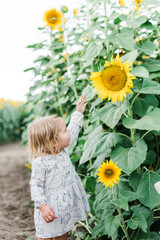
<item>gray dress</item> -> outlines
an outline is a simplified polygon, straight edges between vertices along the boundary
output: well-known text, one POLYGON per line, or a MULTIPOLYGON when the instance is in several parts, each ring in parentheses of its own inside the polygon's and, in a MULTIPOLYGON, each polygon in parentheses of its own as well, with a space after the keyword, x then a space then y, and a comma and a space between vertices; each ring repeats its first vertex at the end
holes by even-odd
MULTIPOLYGON (((31 198, 34 202, 35 207, 34 210, 34 219, 36 231, 36 237, 43 238, 50 238, 60 236, 73 229, 74 225, 77 221, 81 221, 86 220, 86 212, 90 212, 90 209, 85 191, 80 178, 77 174, 71 162, 68 152, 68 147, 64 149, 57 155, 47 155, 39 157, 33 160, 32 165, 32 173, 30 182, 31 198), (57 218, 50 223, 45 222, 39 209, 39 207, 42 203, 46 203, 54 209, 57 218)), ((70 133, 71 138, 70 143, 71 145, 78 136, 79 132, 82 127, 83 121, 83 114, 79 112, 75 111, 71 116, 71 120, 68 126, 70 133)))

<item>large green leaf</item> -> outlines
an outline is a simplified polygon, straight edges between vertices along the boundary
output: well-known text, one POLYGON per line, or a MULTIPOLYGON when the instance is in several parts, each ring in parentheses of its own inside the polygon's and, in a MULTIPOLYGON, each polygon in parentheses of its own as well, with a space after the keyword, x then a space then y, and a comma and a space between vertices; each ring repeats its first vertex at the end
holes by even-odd
POLYGON ((147 232, 148 223, 147 222, 148 217, 152 216, 151 215, 151 213, 149 209, 139 204, 140 205, 132 206, 131 205, 131 210, 133 213, 132 217, 129 219, 127 223, 128 225, 131 229, 135 229, 139 227, 140 228, 145 232, 147 232))
POLYGON ((131 71, 132 74, 138 77, 149 78, 149 73, 147 69, 141 66, 136 66, 138 67, 134 67, 131 71))
POLYGON ((114 200, 113 203, 117 206, 118 206, 122 209, 126 210, 127 212, 129 210, 128 201, 127 197, 124 196, 119 199, 114 200))
POLYGON ((84 57, 87 59, 85 60, 88 60, 92 58, 93 58, 99 54, 102 48, 102 45, 101 41, 96 41, 98 40, 91 42, 87 47, 87 49, 86 49, 84 57))
POLYGON ((132 51, 122 56, 120 59, 123 59, 123 62, 126 61, 134 62, 136 59, 138 55, 138 51, 137 50, 133 50, 135 51, 132 51))
POLYGON ((155 95, 147 95, 143 98, 137 98, 134 103, 133 105, 133 109, 136 114, 141 117, 143 117, 146 113, 148 108, 151 106, 157 107, 158 105, 159 104, 157 99, 155 95))
POLYGON ((89 137, 85 143, 84 148, 83 154, 80 160, 80 164, 84 163, 90 159, 95 157, 109 149, 115 145, 121 138, 118 134, 119 133, 113 133, 103 132, 101 126, 100 126, 94 130, 89 136, 89 137))
POLYGON ((145 53, 149 55, 153 53, 154 50, 155 52, 156 48, 156 47, 154 43, 150 41, 148 41, 144 43, 140 46, 139 45, 139 49, 140 49, 145 53))
POLYGON ((152 172, 148 170, 143 174, 143 175, 140 182, 138 187, 137 192, 140 195, 139 200, 140 202, 151 209, 152 209, 158 205, 160 204, 160 196, 156 191, 154 187, 154 184, 159 181, 160 181, 160 176, 156 172, 152 172))
POLYGON ((147 222, 145 218, 145 216, 138 212, 134 212, 132 218, 128 220, 127 225, 128 223, 128 225, 131 229, 135 229, 139 227, 140 228, 145 232, 147 232, 147 222))
POLYGON ((144 79, 142 85, 140 89, 134 89, 134 91, 138 93, 151 94, 160 94, 160 84, 158 82, 144 79))
POLYGON ((100 120, 102 121, 108 126, 113 129, 119 121, 124 112, 128 109, 129 103, 126 101, 125 101, 122 103, 119 102, 115 105, 114 105, 110 102, 106 103, 104 107, 101 108, 98 112, 100 120))
POLYGON ((133 36, 133 32, 132 30, 128 28, 123 28, 125 29, 122 29, 121 33, 113 32, 108 36, 109 40, 115 45, 121 45, 124 49, 131 50, 131 51, 134 50, 134 43, 133 36))
POLYGON ((128 148, 126 149, 122 147, 121 146, 114 149, 111 154, 111 157, 114 162, 117 162, 118 167, 120 167, 121 168, 123 172, 127 173, 128 175, 134 171, 136 169, 142 164, 146 157, 147 151, 147 147, 146 143, 142 140, 141 139, 136 142, 134 147, 128 148))
POLYGON ((145 23, 147 21, 147 17, 145 16, 141 16, 137 18, 128 18, 127 22, 129 27, 131 27, 136 28, 141 26, 141 24, 145 23))
POLYGON ((147 63, 142 65, 147 68, 149 72, 153 72, 160 71, 160 60, 154 59, 147 59, 145 60, 146 62, 147 63))
POLYGON ((160 116, 160 108, 154 108, 153 110, 149 112, 143 117, 139 120, 131 119, 132 118, 127 118, 123 119, 123 123, 124 127, 132 129, 132 128, 136 129, 147 130, 153 130, 160 131, 160 120, 159 122, 160 116))
POLYGON ((110 238, 119 227, 121 223, 121 217, 119 215, 115 216, 111 215, 113 214, 108 213, 105 218, 105 228, 107 233, 110 238))

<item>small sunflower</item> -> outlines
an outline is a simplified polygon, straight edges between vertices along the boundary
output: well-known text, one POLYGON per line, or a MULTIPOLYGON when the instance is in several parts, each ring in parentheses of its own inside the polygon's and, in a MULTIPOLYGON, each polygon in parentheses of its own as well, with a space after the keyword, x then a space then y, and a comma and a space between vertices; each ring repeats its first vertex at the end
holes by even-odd
POLYGON ((43 21, 47 22, 46 23, 46 27, 47 26, 51 27, 52 30, 56 29, 56 28, 60 30, 60 31, 63 29, 57 26, 62 25, 62 12, 58 12, 56 9, 52 9, 47 11, 44 14, 43 21))
POLYGON ((119 0, 120 7, 121 6, 125 6, 125 1, 123 0, 119 0))
POLYGON ((132 64, 127 61, 121 64, 122 60, 119 59, 119 54, 118 54, 115 59, 111 58, 111 62, 105 61, 104 65, 106 68, 100 72, 92 72, 90 78, 93 84, 92 87, 95 87, 95 91, 98 90, 98 96, 102 99, 104 99, 108 97, 108 102, 112 97, 112 103, 116 103, 117 100, 122 102, 124 96, 126 99, 126 94, 127 92, 132 93, 131 89, 129 88, 133 88, 133 86, 132 79, 136 79, 135 78, 130 72, 130 67, 132 64))
POLYGON ((79 10, 77 7, 75 10, 74 8, 74 15, 77 16, 78 16, 79 10))
POLYGON ((108 187, 109 185, 110 188, 114 186, 114 182, 115 183, 117 184, 119 180, 119 175, 121 174, 121 170, 117 165, 116 167, 116 163, 114 163, 111 159, 108 163, 108 160, 107 162, 103 162, 102 164, 98 169, 99 173, 96 174, 99 176, 98 182, 102 182, 105 187, 108 187))
POLYGON ((135 7, 136 11, 139 11, 140 9, 140 5, 142 2, 142 0, 135 0, 135 7))

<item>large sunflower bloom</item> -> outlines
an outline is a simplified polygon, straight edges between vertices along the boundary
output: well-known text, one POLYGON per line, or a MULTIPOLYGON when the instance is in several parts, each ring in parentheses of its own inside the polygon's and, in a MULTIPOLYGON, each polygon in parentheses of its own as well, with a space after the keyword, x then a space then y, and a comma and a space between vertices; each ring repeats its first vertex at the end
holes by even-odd
POLYGON ((47 22, 46 23, 46 27, 47 26, 51 27, 52 30, 56 29, 56 28, 60 30, 62 30, 62 28, 61 27, 57 27, 57 26, 62 25, 62 12, 58 12, 56 9, 52 9, 47 11, 44 13, 43 21, 47 22))
POLYGON ((114 186, 114 182, 115 183, 117 184, 119 180, 119 175, 121 174, 121 170, 117 165, 116 167, 116 163, 114 163, 111 159, 108 163, 108 160, 107 162, 103 162, 102 164, 98 169, 99 173, 96 174, 99 176, 98 182, 102 182, 105 187, 108 187, 109 185, 110 188, 114 186))
POLYGON ((134 88, 133 87, 132 79, 136 78, 130 73, 130 67, 132 64, 127 61, 121 64, 122 60, 119 59, 119 54, 118 54, 115 59, 111 58, 111 62, 105 61, 104 65, 106 68, 100 72, 92 72, 90 78, 93 84, 92 87, 95 87, 95 91, 98 90, 98 96, 102 99, 104 99, 108 97, 108 102, 112 97, 112 103, 116 103, 117 100, 122 102, 124 96, 126 99, 126 94, 127 92, 132 93, 131 89, 129 88, 134 88))

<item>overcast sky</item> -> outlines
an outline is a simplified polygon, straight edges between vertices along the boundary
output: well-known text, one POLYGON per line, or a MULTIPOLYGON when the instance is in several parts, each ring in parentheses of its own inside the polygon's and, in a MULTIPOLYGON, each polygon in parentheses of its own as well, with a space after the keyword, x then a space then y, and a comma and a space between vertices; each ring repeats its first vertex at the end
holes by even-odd
POLYGON ((43 21, 44 12, 53 8, 57 8, 58 11, 61 6, 65 5, 69 7, 70 10, 80 6, 80 2, 83 0, 58 0, 60 1, 52 0, 13 0, 6 1, 1 1, 0 6, 0 32, 1 34, 0 41, 0 98, 16 100, 26 100, 26 97, 24 96, 28 91, 32 74, 31 72, 23 72, 24 69, 28 68, 33 66, 33 61, 38 54, 30 49, 26 48, 26 46, 39 42, 42 37, 41 31, 38 30, 38 27, 42 27, 46 24, 43 21))

